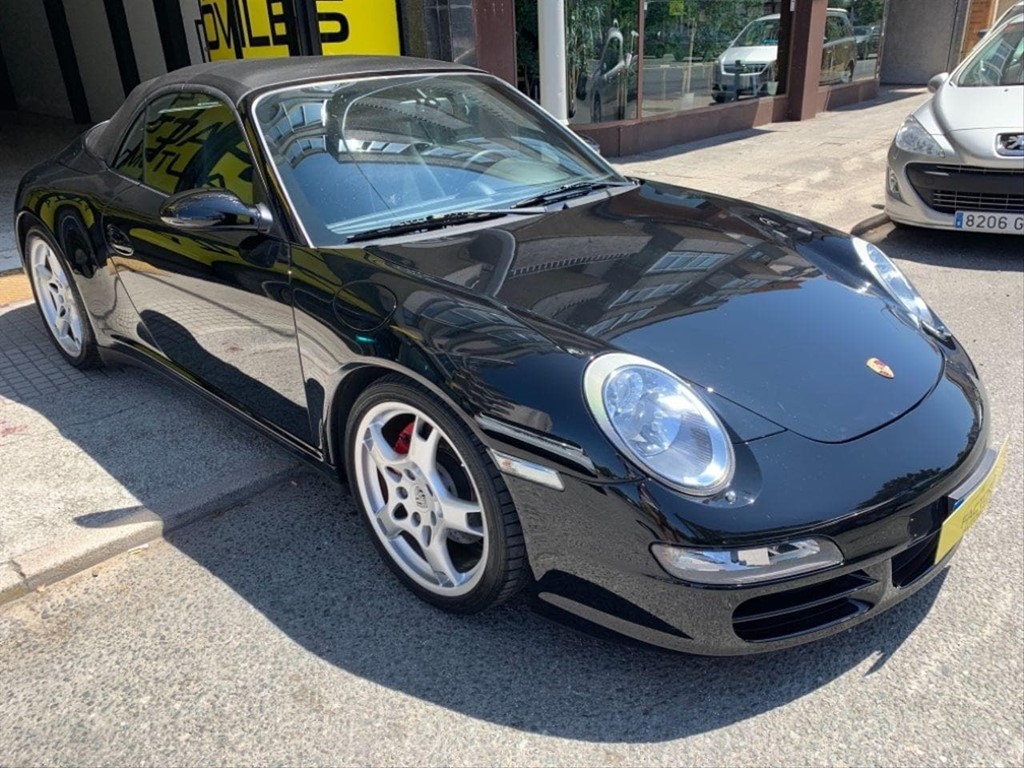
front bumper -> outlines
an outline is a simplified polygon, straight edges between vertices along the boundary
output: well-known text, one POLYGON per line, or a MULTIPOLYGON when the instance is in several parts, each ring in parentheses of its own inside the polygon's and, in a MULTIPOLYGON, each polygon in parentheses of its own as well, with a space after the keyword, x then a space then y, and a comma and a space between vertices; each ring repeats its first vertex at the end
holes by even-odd
POLYGON ((894 146, 890 148, 886 185, 886 214, 897 223, 940 229, 955 230, 955 214, 957 210, 1004 214, 1024 214, 1024 160, 994 158, 989 161, 963 161, 954 154, 941 158, 929 158, 910 154, 894 146), (894 192, 892 178, 899 189, 894 192))
POLYGON ((947 495, 969 481, 988 456, 987 413, 984 395, 967 358, 956 351, 937 387, 914 409, 887 426, 857 440, 839 444, 817 443, 786 432, 736 446, 738 459, 748 469, 737 472, 737 501, 692 501, 650 481, 604 485, 569 477, 562 493, 511 477, 506 480, 519 509, 535 579, 535 605, 541 613, 594 634, 613 633, 658 646, 694 654, 737 655, 780 649, 819 639, 866 621, 916 592, 941 572, 955 549, 935 563, 941 525, 949 514, 947 495), (654 542, 701 547, 726 547, 770 544, 804 536, 822 536, 833 540, 844 554, 843 565, 816 573, 747 587, 705 587, 685 583, 664 573, 649 551, 654 542))
POLYGON ((773 95, 774 77, 772 73, 772 65, 757 64, 740 72, 732 71, 726 71, 719 62, 715 67, 711 88, 714 96, 734 98, 738 95, 773 95))

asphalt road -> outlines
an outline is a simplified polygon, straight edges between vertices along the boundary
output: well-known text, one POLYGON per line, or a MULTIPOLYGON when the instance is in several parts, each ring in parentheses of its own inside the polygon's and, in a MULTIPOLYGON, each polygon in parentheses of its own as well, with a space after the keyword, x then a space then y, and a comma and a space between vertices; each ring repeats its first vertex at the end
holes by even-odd
POLYGON ((1010 456, 1001 489, 945 574, 916 596, 875 620, 827 641, 772 655, 738 659, 691 658, 593 640, 540 620, 520 601, 479 617, 454 619, 409 596, 379 562, 366 534, 342 493, 317 476, 303 474, 235 509, 0 610, 0 764, 181 764, 603 765, 1021 765, 1024 761, 1024 578, 1022 448, 1024 417, 1024 267, 1019 240, 885 229, 869 235, 896 258, 973 354, 991 391, 996 435, 1009 435, 1010 456))

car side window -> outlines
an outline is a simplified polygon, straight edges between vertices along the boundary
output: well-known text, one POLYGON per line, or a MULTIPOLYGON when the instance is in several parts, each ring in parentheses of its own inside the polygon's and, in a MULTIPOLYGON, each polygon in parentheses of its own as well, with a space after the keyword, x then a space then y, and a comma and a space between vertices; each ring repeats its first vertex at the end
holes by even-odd
POLYGON ((203 93, 183 92, 154 99, 146 111, 144 183, 168 195, 192 189, 217 188, 229 190, 247 204, 253 204, 253 165, 246 141, 231 109, 218 98, 203 93))
POLYGON ((834 17, 828 17, 826 25, 826 39, 829 43, 840 39, 843 35, 843 31, 841 21, 834 17))
POLYGON ((145 112, 139 114, 126 134, 121 146, 114 159, 113 166, 116 171, 122 175, 137 181, 143 181, 143 154, 142 149, 144 120, 145 112))

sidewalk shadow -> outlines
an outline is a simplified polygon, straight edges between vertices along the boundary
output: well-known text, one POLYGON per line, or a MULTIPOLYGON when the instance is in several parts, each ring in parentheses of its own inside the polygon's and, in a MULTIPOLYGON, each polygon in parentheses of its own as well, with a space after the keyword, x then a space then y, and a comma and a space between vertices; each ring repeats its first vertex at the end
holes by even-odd
POLYGON ((0 501, 0 518, 5 540, 0 549, 0 560, 16 557, 52 542, 68 539, 83 531, 135 523, 146 517, 146 509, 163 521, 213 500, 269 466, 281 466, 284 453, 272 443, 194 394, 148 371, 116 367, 84 372, 65 363, 50 341, 34 303, 0 310, 0 452, 4 494, 0 501), (61 482, 41 483, 39 467, 47 463, 58 468, 61 482), (21 508, 29 498, 40 508, 29 513, 21 508))
POLYGON ((765 134, 774 132, 766 128, 749 128, 721 135, 675 145, 655 150, 613 158, 613 162, 624 164, 664 159, 683 155, 695 151, 724 145, 765 134))
POLYGON ((879 90, 877 96, 873 99, 828 109, 828 100, 826 100, 826 110, 837 113, 861 111, 912 98, 919 97, 925 94, 927 89, 922 86, 899 86, 887 87, 883 86, 879 90))

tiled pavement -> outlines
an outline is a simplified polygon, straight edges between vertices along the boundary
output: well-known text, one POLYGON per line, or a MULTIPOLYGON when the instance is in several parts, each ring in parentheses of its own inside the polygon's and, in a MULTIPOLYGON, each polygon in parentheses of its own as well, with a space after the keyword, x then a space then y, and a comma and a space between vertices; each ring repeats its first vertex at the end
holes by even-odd
MULTIPOLYGON (((56 398, 63 389, 93 386, 103 386, 103 382, 121 372, 107 370, 81 371, 67 364, 59 355, 48 338, 40 317, 33 303, 0 314, 0 414, 8 403, 31 405, 38 399, 56 398)), ((0 438, 5 435, 4 421, 0 415, 0 438)), ((7 427, 10 431, 16 427, 7 427)))

